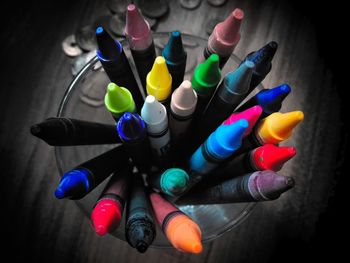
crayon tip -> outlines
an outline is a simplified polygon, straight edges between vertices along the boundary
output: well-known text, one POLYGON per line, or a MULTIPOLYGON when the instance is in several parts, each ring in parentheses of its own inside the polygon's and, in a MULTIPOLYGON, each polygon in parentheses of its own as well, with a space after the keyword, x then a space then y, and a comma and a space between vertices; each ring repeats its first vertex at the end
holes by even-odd
POLYGON ((75 169, 68 172, 63 175, 57 188, 55 192, 55 194, 56 198, 60 199, 65 198, 75 199, 79 199, 83 197, 88 193, 91 188, 90 182, 89 179, 89 172, 84 169, 75 169))
POLYGON ((242 21, 244 16, 244 12, 240 9, 236 8, 225 20, 217 25, 218 29, 218 35, 222 37, 222 39, 226 45, 230 45, 238 43, 240 36, 239 32, 241 24, 242 21))
POLYGON ((151 221, 147 218, 142 218, 144 219, 137 219, 132 221, 128 221, 129 224, 126 227, 126 233, 125 231, 126 238, 130 245, 138 250, 139 252, 144 253, 153 241, 155 237, 155 227, 153 221, 151 221))
POLYGON ((99 201, 94 208, 91 215, 91 220, 96 233, 101 236, 113 231, 114 229, 118 227, 122 218, 122 208, 118 201, 106 198, 99 201))
POLYGON ((265 170, 265 171, 258 172, 258 176, 254 180, 258 190, 264 199, 269 200, 277 199, 281 194, 294 187, 295 183, 294 179, 290 177, 279 175, 278 174, 274 172, 269 170, 265 170))
POLYGON ((117 130, 119 135, 122 140, 127 141, 132 140, 136 140, 143 137, 146 131, 146 128, 145 123, 139 115, 135 113, 131 113, 127 112, 122 115, 117 124, 117 130))
POLYGON ((140 241, 140 243, 139 241, 136 245, 136 248, 138 252, 143 253, 147 250, 148 246, 145 242, 140 241))
POLYGON ((100 60, 110 60, 117 59, 120 55, 122 51, 122 46, 119 42, 114 40, 107 32, 103 27, 97 27, 96 32, 96 39, 98 48, 97 51, 97 56, 98 56, 100 60))
POLYGON ((164 126, 164 130, 168 124, 167 118, 167 114, 165 106, 163 105, 158 101, 157 101, 155 97, 151 95, 148 95, 145 100, 144 104, 141 110, 141 115, 144 120, 147 124, 157 125, 161 125, 164 126))
POLYGON ((274 112, 278 112, 281 107, 283 101, 291 91, 291 87, 287 84, 283 84, 281 85, 271 89, 263 90, 256 95, 257 103, 261 106, 263 107, 265 113, 270 114, 274 112))
POLYGON ((221 125, 209 136, 207 145, 209 150, 220 159, 226 158, 229 156, 240 147, 243 135, 245 131, 249 125, 246 119, 241 119, 229 125, 221 125))
POLYGON ((151 70, 148 74, 146 80, 146 87, 148 95, 153 95, 158 101, 162 101, 166 100, 169 96, 171 92, 172 78, 169 72, 167 67, 165 58, 161 56, 158 56, 155 60, 153 66, 151 70))
POLYGON ((224 122, 225 125, 229 125, 241 119, 243 119, 247 120, 249 125, 247 129, 245 131, 243 135, 243 137, 244 137, 250 134, 252 130, 262 113, 262 107, 257 105, 247 109, 247 110, 238 113, 234 113, 226 120, 224 122))
POLYGON ((31 134, 37 137, 39 137, 41 132, 42 132, 42 130, 40 126, 41 125, 36 124, 34 125, 32 125, 30 129, 31 134))
MULTIPOLYGON (((254 63, 250 61, 246 61, 240 65, 237 69, 228 73, 225 77, 224 83, 226 88, 226 91, 230 93, 242 95, 246 94, 248 92, 254 67, 256 67, 254 63)), ((223 91, 226 93, 224 90, 223 91)))
POLYGON ((184 80, 181 84, 173 93, 171 99, 171 103, 170 107, 172 112, 179 116, 188 116, 192 114, 195 110, 197 103, 197 94, 192 88, 191 82, 187 80, 184 80))
POLYGON ((273 41, 272 41, 267 44, 258 50, 249 54, 247 57, 247 60, 254 62, 256 66, 255 71, 260 72, 265 72, 271 69, 271 62, 277 50, 278 46, 277 42, 273 41))
POLYGON ((182 39, 181 34, 179 31, 173 31, 170 37, 168 42, 164 48, 162 52, 162 55, 166 60, 168 64, 175 64, 180 61, 181 62, 187 55, 183 47, 182 39))
POLYGON ((253 151, 252 160, 255 167, 259 170, 271 170, 276 172, 282 169, 282 168, 285 163, 296 155, 296 148, 292 147, 281 146, 279 147, 272 144, 267 144, 260 147, 253 151))
POLYGON ((125 112, 134 112, 135 110, 135 104, 132 95, 130 91, 123 87, 119 87, 117 84, 113 83, 109 83, 107 88, 107 92, 105 96, 104 101, 106 107, 110 112, 118 117, 125 112))
POLYGON ((128 40, 131 49, 136 50, 144 50, 148 48, 152 43, 152 37, 150 31, 150 27, 147 21, 143 17, 136 6, 136 5, 132 4, 127 5, 126 20, 125 34, 128 40))
POLYGON ((217 85, 221 78, 221 71, 219 67, 219 57, 217 54, 213 54, 208 57, 204 63, 199 64, 196 68, 191 82, 192 84, 193 89, 197 92, 203 94, 209 93, 212 87, 217 85))
POLYGON ((294 128, 304 119, 304 115, 302 111, 295 111, 291 112, 285 113, 276 112, 270 115, 261 121, 257 130, 258 135, 266 145, 268 143, 274 144, 278 143, 287 139, 291 136, 294 128))
POLYGON ((181 251, 198 254, 202 251, 201 235, 201 231, 198 225, 187 216, 182 214, 180 214, 170 219, 165 230, 167 236, 169 240, 173 246, 181 251))
POLYGON ((189 177, 187 173, 183 170, 178 168, 171 168, 167 170, 161 175, 160 184, 161 187, 164 192, 172 196, 175 196, 180 194, 185 190, 187 186, 189 181, 189 177))

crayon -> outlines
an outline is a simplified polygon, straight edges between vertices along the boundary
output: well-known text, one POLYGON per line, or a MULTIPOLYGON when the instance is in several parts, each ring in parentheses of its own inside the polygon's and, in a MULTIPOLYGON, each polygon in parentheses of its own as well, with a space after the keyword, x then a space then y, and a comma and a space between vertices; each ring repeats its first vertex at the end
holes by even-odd
POLYGON ((291 90, 290 86, 287 84, 282 84, 282 85, 269 89, 264 89, 260 91, 255 95, 238 108, 235 110, 239 112, 244 110, 255 105, 259 105, 262 107, 263 111, 260 117, 262 119, 275 112, 277 112, 281 109, 283 100, 287 97, 291 90))
POLYGON ((241 112, 234 112, 234 113, 230 115, 230 117, 223 122, 223 125, 229 125, 241 119, 243 119, 247 120, 249 125, 247 129, 245 131, 243 135, 243 137, 245 137, 249 135, 253 129, 258 120, 259 120, 262 113, 262 107, 260 106, 254 106, 252 107, 247 109, 241 112))
POLYGON ((267 44, 258 50, 253 52, 249 53, 246 57, 242 62, 243 63, 247 60, 252 62, 255 63, 255 67, 252 76, 249 92, 253 90, 255 87, 259 85, 270 71, 272 67, 272 63, 271 62, 277 50, 278 46, 277 42, 273 41, 272 41, 267 44))
POLYGON ((113 172, 119 172, 124 168, 128 161, 126 153, 122 144, 115 148, 104 153, 81 164, 70 170, 63 175, 55 192, 55 196, 59 199, 66 198, 72 199, 74 200, 82 198, 95 188, 103 181, 113 172))
POLYGON ((106 144, 122 143, 116 134, 114 125, 111 125, 68 118, 62 117, 60 118, 49 118, 42 122, 31 126, 31 134, 43 140, 48 144, 52 146, 74 146, 83 145, 106 144))
POLYGON ((214 29, 212 33, 209 37, 207 46, 204 51, 204 57, 207 58, 214 53, 218 54, 220 63, 219 62, 220 69, 224 66, 233 52, 239 41, 241 37, 240 32, 240 28, 244 15, 243 10, 236 8, 224 21, 217 24, 214 29))
POLYGON ((177 141, 177 140, 185 135, 190 125, 193 118, 193 114, 196 108, 197 102, 197 96, 196 92, 192 89, 191 82, 185 79, 181 84, 173 93, 171 97, 170 111, 169 116, 169 124, 171 135, 173 142, 177 141))
POLYGON ((177 201, 177 204, 182 205, 186 204, 187 205, 222 204, 229 203, 252 202, 267 201, 274 200, 280 197, 281 194, 294 187, 295 183, 292 177, 283 176, 269 170, 262 171, 258 171, 234 178, 214 186, 210 186, 207 188, 202 184, 188 194, 177 201))
POLYGON ((150 170, 151 166, 151 151, 148 138, 147 137, 147 130, 145 122, 142 119, 137 113, 132 113, 126 112, 119 120, 116 126, 116 128, 120 138, 124 145, 126 150, 136 166, 140 172, 146 172, 150 170))
POLYGON ((154 44, 149 23, 148 23, 140 13, 137 7, 133 4, 129 4, 127 8, 126 16, 126 20, 125 35, 130 47, 131 52, 142 86, 146 94, 146 80, 147 74, 151 71, 153 63, 156 57, 156 53, 154 44))
POLYGON ((244 99, 248 94, 247 94, 254 66, 254 63, 247 61, 241 64, 236 70, 228 73, 217 89, 213 97, 209 103, 203 114, 201 119, 199 131, 197 134, 200 138, 205 138, 219 126, 235 109, 244 99))
POLYGON ((167 106, 169 103, 171 93, 172 85, 172 77, 169 72, 164 57, 158 56, 155 60, 153 66, 151 70, 147 75, 146 82, 147 94, 155 97, 158 101, 167 106))
POLYGON ((100 237, 108 233, 112 233, 119 226, 122 219, 124 206, 128 196, 130 184, 130 180, 132 175, 130 167, 127 167, 119 173, 114 173, 98 199, 95 204, 91 214, 91 220, 94 230, 100 237))
POLYGON ((188 162, 189 176, 189 182, 185 191, 176 197, 166 198, 174 202, 178 197, 183 195, 189 191, 193 186, 203 179, 221 163, 227 159, 240 147, 243 135, 249 124, 245 119, 242 119, 230 125, 223 125, 219 126, 197 150, 193 154, 188 162))
POLYGON ((239 150, 234 153, 230 158, 231 159, 236 157, 240 154, 258 147, 267 144, 277 144, 288 139, 292 134, 294 128, 304 119, 304 115, 302 111, 295 111, 291 112, 285 113, 276 112, 263 119, 258 122, 249 136, 245 137, 239 150))
POLYGON ((172 77, 172 89, 173 91, 178 88, 183 81, 184 77, 187 59, 187 53, 184 49, 182 41, 181 33, 178 31, 173 31, 167 43, 162 52, 162 56, 165 58, 168 69, 172 77))
POLYGON ((126 112, 135 112, 136 110, 134 101, 132 95, 130 91, 123 87, 119 87, 118 85, 114 83, 110 83, 107 88, 107 91, 104 100, 105 106, 115 120, 116 121, 118 121, 121 116, 126 112))
POLYGON ((153 155, 159 162, 163 161, 169 150, 170 146, 170 133, 168 127, 168 122, 167 111, 164 105, 157 101, 155 97, 151 95, 148 95, 145 100, 145 102, 141 110, 141 115, 147 126, 147 132, 149 137, 150 143, 152 149, 153 155))
POLYGON ((149 183, 152 188, 171 196, 177 196, 183 193, 187 187, 187 186, 189 179, 187 172, 182 169, 178 168, 170 168, 159 174, 150 176, 149 183))
POLYGON ((136 106, 136 108, 141 109, 143 102, 143 98, 136 81, 127 58, 120 42, 114 39, 101 27, 97 27, 96 32, 96 36, 98 48, 97 51, 97 56, 110 80, 120 86, 128 89, 132 93, 136 106))
POLYGON ((150 193, 150 198, 153 208, 154 213, 157 221, 163 232, 166 236, 169 241, 172 245, 174 247, 180 251, 185 252, 198 254, 202 251, 201 234, 200 226, 190 218, 169 202, 156 193, 150 193))
POLYGON ((191 82, 193 88, 197 94, 198 99, 196 108, 195 113, 196 116, 200 116, 203 112, 215 90, 221 78, 221 71, 219 67, 219 58, 217 54, 213 54, 207 58, 205 62, 198 65, 195 70, 191 82))
POLYGON ((232 160, 222 165, 215 170, 215 176, 207 178, 212 183, 216 183, 221 182, 228 179, 239 176, 256 171, 269 170, 276 172, 282 169, 282 168, 285 163, 296 155, 296 149, 293 147, 281 146, 279 147, 275 145, 271 144, 266 144, 250 151, 242 154, 236 157, 232 160))
POLYGON ((133 184, 132 188, 126 208, 125 236, 127 241, 132 247, 136 248, 139 253, 144 253, 147 249, 152 243, 156 235, 156 230, 152 214, 152 210, 148 195, 146 194, 146 190, 143 184, 142 179, 139 174, 135 174, 133 180, 133 184))

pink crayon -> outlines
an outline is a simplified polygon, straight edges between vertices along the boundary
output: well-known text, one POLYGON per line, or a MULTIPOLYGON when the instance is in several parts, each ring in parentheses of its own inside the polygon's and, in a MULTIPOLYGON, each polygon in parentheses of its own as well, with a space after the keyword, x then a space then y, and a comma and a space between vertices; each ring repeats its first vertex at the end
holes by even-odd
POLYGON ((215 53, 219 55, 220 60, 219 64, 220 68, 223 68, 229 58, 237 45, 241 37, 240 32, 240 28, 242 20, 243 20, 244 14, 242 10, 237 8, 222 22, 217 24, 214 29, 208 40, 208 44, 204 51, 204 57, 207 58, 212 54, 215 53))
POLYGON ((244 133, 244 137, 250 134, 254 126, 262 113, 262 107, 257 105, 247 109, 247 110, 240 112, 236 112, 234 113, 222 123, 225 125, 229 125, 241 119, 245 119, 248 121, 249 125, 245 132, 244 133))

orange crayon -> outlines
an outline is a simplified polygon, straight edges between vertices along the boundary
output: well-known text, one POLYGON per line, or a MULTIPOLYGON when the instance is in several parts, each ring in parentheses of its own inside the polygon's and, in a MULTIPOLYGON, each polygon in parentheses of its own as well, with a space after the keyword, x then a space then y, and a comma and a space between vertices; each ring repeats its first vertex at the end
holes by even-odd
POLYGON ((201 235, 201 231, 197 223, 196 223, 190 218, 182 212, 179 209, 156 193, 151 193, 150 198, 157 221, 171 244, 180 251, 198 254, 202 251, 201 235))

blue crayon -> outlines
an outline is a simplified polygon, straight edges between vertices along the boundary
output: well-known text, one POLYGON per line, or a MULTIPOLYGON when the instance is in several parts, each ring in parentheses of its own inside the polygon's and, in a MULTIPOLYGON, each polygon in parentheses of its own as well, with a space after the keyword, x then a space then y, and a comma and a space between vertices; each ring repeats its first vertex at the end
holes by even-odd
POLYGON ((182 39, 180 31, 173 31, 166 46, 165 47, 162 52, 162 56, 165 58, 168 69, 172 77, 172 89, 173 91, 180 86, 184 78, 185 71, 187 58, 187 54, 183 47, 182 39))
POLYGON ((261 115, 259 119, 262 119, 275 112, 277 112, 281 109, 282 105, 282 103, 291 91, 290 85, 286 84, 282 84, 282 85, 269 89, 264 89, 260 91, 236 110, 239 112, 243 111, 253 106, 257 105, 261 106, 263 110, 261 115))
POLYGON ((116 128, 120 138, 124 145, 127 152, 140 172, 146 172, 150 170, 151 166, 151 151, 149 141, 147 136, 147 132, 146 125, 142 118, 136 113, 131 113, 127 112, 120 118, 116 126, 116 128))
POLYGON ((110 80, 118 85, 127 88, 131 92, 137 108, 141 109, 143 102, 143 98, 134 76, 127 58, 123 49, 122 44, 118 41, 113 39, 101 26, 96 29, 96 38, 98 47, 97 52, 97 56, 110 80))
POLYGON ((82 198, 96 187, 103 181, 113 172, 117 172, 122 170, 128 165, 128 161, 126 152, 124 151, 124 147, 121 145, 107 152, 85 162, 81 164, 69 171, 64 174, 61 179, 59 185, 56 190, 55 193, 56 198, 60 199, 64 198, 75 199, 80 199, 82 198))

